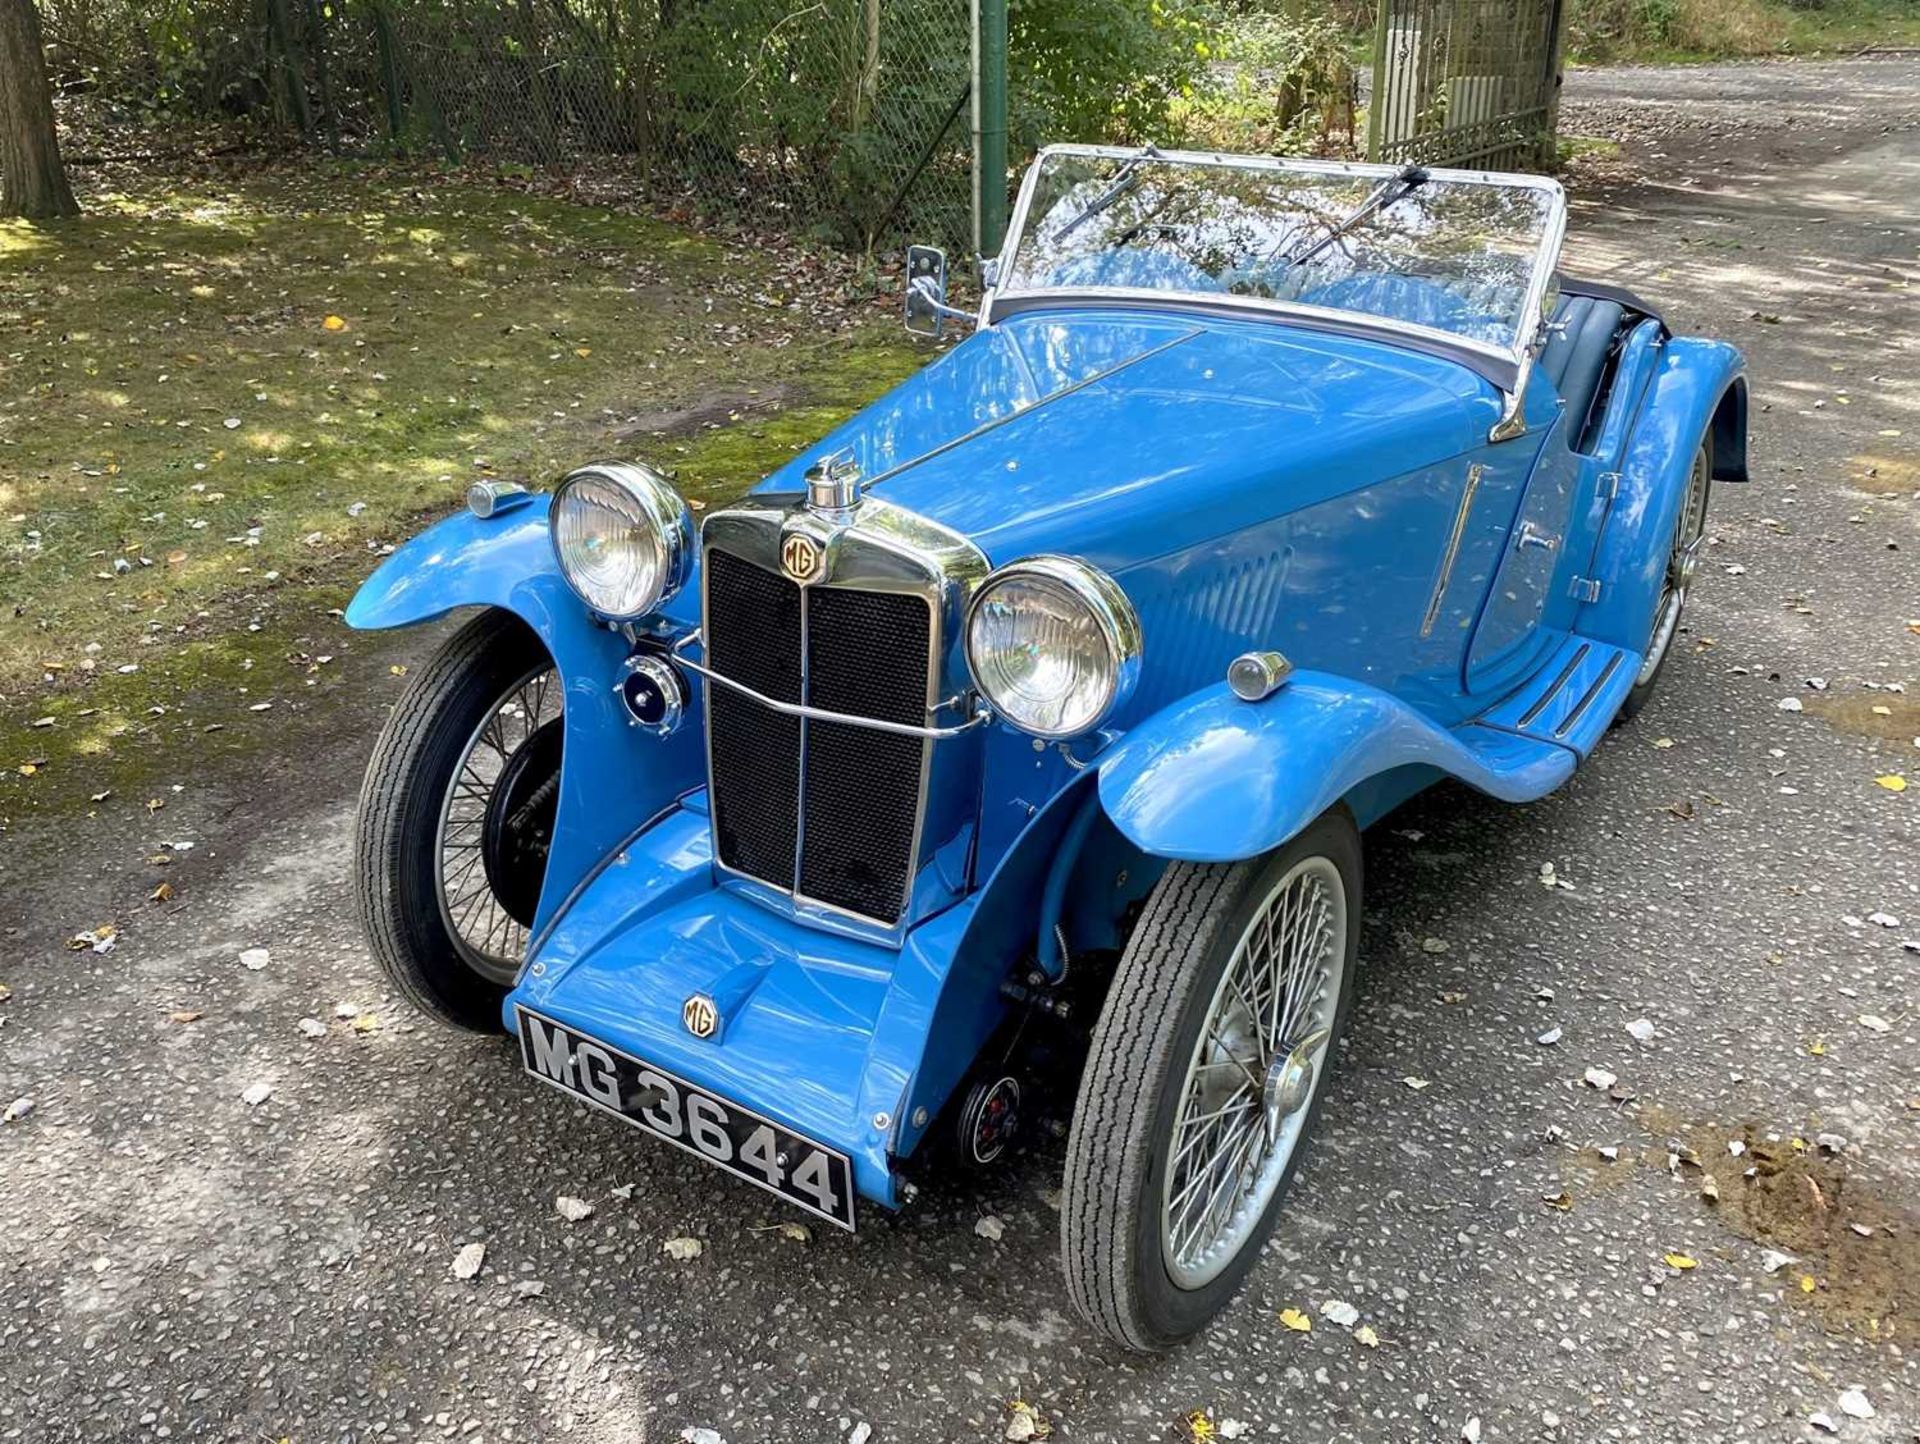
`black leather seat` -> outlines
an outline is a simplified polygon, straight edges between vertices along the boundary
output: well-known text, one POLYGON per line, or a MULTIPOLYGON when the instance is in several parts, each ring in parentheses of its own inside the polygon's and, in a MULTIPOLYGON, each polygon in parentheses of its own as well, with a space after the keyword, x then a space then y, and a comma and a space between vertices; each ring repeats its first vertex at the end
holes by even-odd
POLYGON ((1588 428, 1595 399, 1611 350, 1627 313, 1620 303, 1610 299, 1562 293, 1553 315, 1549 337, 1538 364, 1566 404, 1566 444, 1578 449, 1588 428))

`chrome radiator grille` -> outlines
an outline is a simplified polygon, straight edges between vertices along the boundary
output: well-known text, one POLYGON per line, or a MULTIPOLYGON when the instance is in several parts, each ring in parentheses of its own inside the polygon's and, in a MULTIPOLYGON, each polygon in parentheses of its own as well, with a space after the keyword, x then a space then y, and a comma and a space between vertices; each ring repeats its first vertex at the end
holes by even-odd
MULTIPOLYGON (((891 926, 900 920, 907 904, 918 850, 930 740, 824 720, 787 716, 725 687, 708 688, 710 787, 716 854, 721 866, 807 900, 891 926)), ((926 724, 932 704, 933 609, 928 597, 911 592, 826 585, 805 586, 718 547, 706 548, 703 634, 709 668, 776 700, 854 716, 917 726, 926 724)))

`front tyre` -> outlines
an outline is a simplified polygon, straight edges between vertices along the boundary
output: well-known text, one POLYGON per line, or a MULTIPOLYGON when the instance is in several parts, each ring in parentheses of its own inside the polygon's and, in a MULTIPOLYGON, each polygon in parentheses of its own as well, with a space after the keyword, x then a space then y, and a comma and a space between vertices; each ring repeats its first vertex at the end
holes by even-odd
POLYGON ((1127 945, 1096 1028, 1068 1144, 1061 1239, 1069 1294, 1088 1321, 1118 1343, 1139 1351, 1165 1350, 1201 1329, 1237 1292, 1268 1238, 1320 1107, 1324 1078, 1348 1011, 1360 916, 1361 846, 1351 815, 1336 807, 1270 855, 1237 864, 1174 864, 1158 883, 1127 945))
POLYGON ((535 633, 511 613, 489 609, 457 630, 414 677, 396 705, 370 761, 358 804, 353 882, 358 910, 371 951, 398 990, 422 1011, 449 1024, 481 1032, 500 1029, 500 1006, 523 961, 543 882, 557 804, 562 742, 562 691, 550 657, 535 633))

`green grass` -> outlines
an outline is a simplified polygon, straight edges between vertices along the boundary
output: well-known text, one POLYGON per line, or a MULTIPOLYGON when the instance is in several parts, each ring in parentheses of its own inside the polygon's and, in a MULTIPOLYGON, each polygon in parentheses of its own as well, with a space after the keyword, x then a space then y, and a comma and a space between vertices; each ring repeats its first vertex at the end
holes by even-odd
POLYGON ((1903 48, 1920 44, 1920 4, 1913 0, 1825 0, 1817 5, 1790 5, 1778 0, 1576 0, 1568 15, 1568 60, 1576 64, 1643 63, 1697 63, 1732 58, 1850 54, 1872 47, 1903 48))
POLYGON ((155 181, 122 193, 88 195, 82 220, 50 226, 0 221, 0 777, 42 785, 68 763, 98 764, 198 697, 228 698, 217 724, 246 730, 249 687, 293 658, 340 649, 314 628, 391 545, 455 505, 474 476, 520 476, 543 482, 593 456, 634 455, 668 466, 703 504, 738 492, 927 359, 894 325, 825 325, 795 299, 794 269, 758 251, 738 252, 661 222, 439 179, 331 166, 219 180, 155 181), (665 418, 654 434, 624 435, 633 415, 665 418))

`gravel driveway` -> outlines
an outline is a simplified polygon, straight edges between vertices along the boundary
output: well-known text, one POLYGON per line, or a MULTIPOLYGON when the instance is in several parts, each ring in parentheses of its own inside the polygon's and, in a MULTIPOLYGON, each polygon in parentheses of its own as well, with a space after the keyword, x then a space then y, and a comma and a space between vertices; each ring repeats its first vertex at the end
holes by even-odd
POLYGON ((279 753, 243 774, 209 775, 183 752, 152 783, 164 812, 105 805, 89 820, 17 824, 6 836, 0 1100, 34 1100, 0 1135, 0 1439, 913 1441, 999 1439, 1023 1399, 1065 1440, 1195 1438, 1194 1410, 1222 1437, 1330 1440, 1799 1440, 1822 1414, 1846 1441, 1920 1438, 1920 642, 1920 373, 1914 293, 1920 200, 1920 62, 1905 60, 1576 74, 1568 85, 1566 128, 1626 143, 1584 172, 1569 264, 1660 298, 1676 325, 1741 343, 1752 362, 1754 484, 1716 492, 1710 557, 1660 698, 1550 800, 1515 810, 1450 789, 1413 804, 1368 837, 1369 899, 1354 1022, 1322 1132, 1268 1260, 1217 1329, 1168 1359, 1114 1355, 1070 1318, 1055 1259, 1057 1146, 985 1180, 948 1181, 856 1237, 783 1234, 778 1204, 524 1081, 508 1046, 416 1025, 384 990, 355 933, 344 883, 352 801, 381 708, 426 637, 382 645, 335 636, 344 678, 285 704, 279 753), (66 951, 69 935, 111 916, 121 929, 110 953, 66 951), (1353 1304, 1378 1346, 1320 1315, 1329 1299, 1353 1304), (456 1253, 485 1244, 477 1277, 454 1277, 456 1253), (556 1212, 558 1194, 593 1205, 578 1222, 556 1212), (662 1252, 674 1238, 703 1245, 685 1262, 662 1252))

